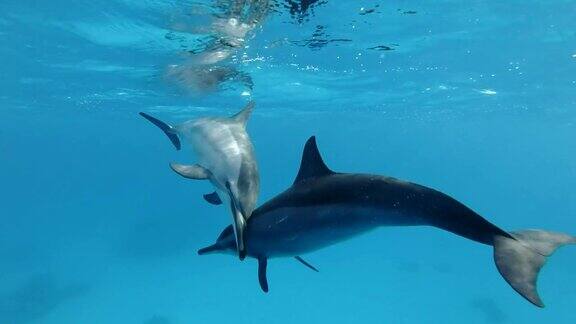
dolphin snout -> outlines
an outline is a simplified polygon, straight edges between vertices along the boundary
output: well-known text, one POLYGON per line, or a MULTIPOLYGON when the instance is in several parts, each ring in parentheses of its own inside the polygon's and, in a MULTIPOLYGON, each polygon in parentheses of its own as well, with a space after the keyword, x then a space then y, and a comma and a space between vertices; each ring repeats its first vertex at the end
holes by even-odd
POLYGON ((219 244, 214 244, 207 247, 202 248, 197 251, 198 255, 204 255, 214 253, 222 250, 222 249, 219 244))

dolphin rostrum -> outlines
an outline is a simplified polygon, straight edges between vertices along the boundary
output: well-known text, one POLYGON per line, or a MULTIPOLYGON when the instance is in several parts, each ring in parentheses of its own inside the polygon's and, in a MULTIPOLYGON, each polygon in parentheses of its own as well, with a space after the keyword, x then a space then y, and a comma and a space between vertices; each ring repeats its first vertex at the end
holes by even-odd
MULTIPOLYGON (((424 225, 433 226, 483 244, 493 246, 495 263, 502 276, 518 293, 536 306, 545 307, 536 290, 537 276, 547 259, 560 245, 576 243, 576 238, 568 235, 540 230, 529 230, 506 232, 488 221, 461 203, 445 194, 427 187, 385 176, 362 174, 338 173, 328 169, 317 148, 315 138, 311 137, 305 145, 299 172, 292 186, 254 211, 246 226, 245 233, 247 255, 259 260, 259 281, 263 290, 267 291, 266 267, 268 258, 297 256, 337 243, 381 226, 409 226, 424 225)), ((225 229, 215 244, 197 251, 201 254, 218 252, 235 251, 234 240, 230 229, 225 229)))
POLYGON ((245 256, 245 248, 243 235, 245 224, 255 207, 259 191, 259 174, 253 146, 246 130, 246 124, 255 104, 251 101, 243 110, 231 117, 227 118, 206 117, 192 120, 173 126, 167 124, 141 111, 142 116, 157 126, 166 134, 178 151, 181 147, 180 139, 186 139, 191 145, 198 159, 198 164, 188 165, 173 163, 169 164, 174 171, 185 178, 203 180, 209 180, 216 188, 215 192, 204 195, 204 199, 209 203, 217 205, 222 204, 221 196, 227 198, 232 211, 235 241, 238 247, 237 252, 242 260, 245 256))

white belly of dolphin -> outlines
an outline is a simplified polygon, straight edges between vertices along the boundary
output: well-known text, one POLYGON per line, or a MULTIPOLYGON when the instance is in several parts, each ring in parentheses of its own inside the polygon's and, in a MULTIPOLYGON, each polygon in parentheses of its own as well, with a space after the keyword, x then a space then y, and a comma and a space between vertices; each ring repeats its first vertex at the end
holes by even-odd
POLYGON ((259 254, 271 257, 294 256, 314 251, 354 237, 382 226, 405 225, 416 225, 421 223, 416 217, 407 217, 396 212, 362 206, 332 205, 322 205, 324 206, 294 207, 285 207, 269 212, 263 217, 252 217, 248 230, 247 236, 249 254, 259 254))
POLYGON ((211 171, 218 188, 224 191, 226 181, 234 183, 238 180, 241 167, 243 150, 235 134, 244 131, 232 129, 238 125, 231 125, 212 120, 201 119, 195 122, 187 135, 200 165, 211 171))

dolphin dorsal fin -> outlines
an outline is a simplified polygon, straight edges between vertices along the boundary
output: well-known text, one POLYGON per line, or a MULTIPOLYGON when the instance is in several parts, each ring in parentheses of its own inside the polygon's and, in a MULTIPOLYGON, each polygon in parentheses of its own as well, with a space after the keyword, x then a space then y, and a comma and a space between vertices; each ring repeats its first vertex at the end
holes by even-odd
POLYGON ((255 105, 255 101, 250 101, 241 111, 231 117, 233 119, 237 122, 246 125, 247 122, 253 110, 255 105))
POLYGON ((334 172, 327 167, 323 160, 319 151, 317 147, 315 135, 308 139, 306 143, 303 151, 302 158, 299 170, 296 178, 293 184, 312 178, 334 174, 334 172))

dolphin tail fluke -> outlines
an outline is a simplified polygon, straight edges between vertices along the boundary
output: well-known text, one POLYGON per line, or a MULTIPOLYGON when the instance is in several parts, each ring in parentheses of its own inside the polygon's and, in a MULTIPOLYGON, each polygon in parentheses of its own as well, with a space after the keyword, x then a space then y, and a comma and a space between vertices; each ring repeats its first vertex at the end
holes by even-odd
POLYGON ((181 150, 181 144, 178 136, 175 129, 171 126, 158 119, 151 116, 143 112, 138 113, 146 119, 158 127, 165 133, 177 150, 181 150))
POLYGON ((548 257, 559 247, 566 244, 576 244, 576 238, 565 234, 538 230, 524 230, 510 233, 513 238, 510 238, 498 235, 494 237, 494 257, 497 268, 506 281, 521 295, 536 306, 541 307, 545 307, 538 294, 537 287, 537 278, 540 270, 544 265, 548 257))

